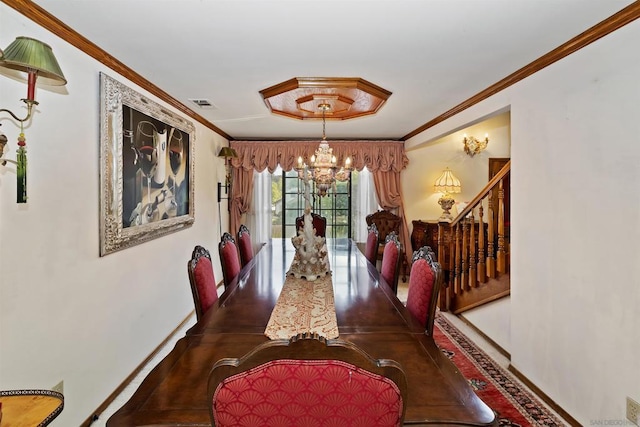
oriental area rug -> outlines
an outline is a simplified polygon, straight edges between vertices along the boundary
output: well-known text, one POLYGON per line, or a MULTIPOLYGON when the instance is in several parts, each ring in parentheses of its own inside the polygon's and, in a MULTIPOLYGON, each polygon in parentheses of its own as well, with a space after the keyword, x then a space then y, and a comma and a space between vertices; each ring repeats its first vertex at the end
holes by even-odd
POLYGON ((472 387, 477 395, 492 409, 496 412, 499 419, 499 426, 565 426, 566 424, 556 416, 548 411, 539 400, 529 391, 525 389, 514 379, 513 375, 501 367, 464 335, 443 316, 438 313, 435 322, 434 339, 440 349, 456 366, 472 387))

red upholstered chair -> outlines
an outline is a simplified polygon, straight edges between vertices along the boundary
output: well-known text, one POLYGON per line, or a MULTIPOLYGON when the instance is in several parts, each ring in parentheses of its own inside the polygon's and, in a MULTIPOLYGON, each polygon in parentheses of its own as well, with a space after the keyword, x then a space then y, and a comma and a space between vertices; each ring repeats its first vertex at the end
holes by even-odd
MULTIPOLYGON (((386 210, 380 210, 372 214, 367 215, 365 218, 367 225, 375 224, 379 233, 379 246, 377 259, 382 261, 382 255, 388 234, 393 231, 399 236, 402 223, 402 218, 386 210)), ((407 267, 406 262, 403 262, 404 268, 403 281, 406 281, 406 275, 407 267)))
POLYGON ((250 234, 249 230, 243 223, 239 228, 239 230, 237 234, 237 238, 240 257, 241 262, 241 266, 244 267, 248 262, 252 260, 254 256, 254 252, 250 234))
POLYGON ((406 306, 409 311, 420 323, 424 324, 428 335, 432 336, 438 295, 442 285, 443 278, 441 266, 436 260, 435 254, 429 246, 425 246, 413 253, 406 306))
POLYGON ((366 244, 364 254, 367 260, 375 266, 377 262, 378 249, 379 245, 379 235, 376 224, 372 223, 372 224, 368 226, 368 232, 366 244))
POLYGON ((225 232, 222 237, 218 247, 219 251, 220 260, 222 268, 225 288, 234 280, 241 270, 241 265, 238 251, 234 238, 227 232, 225 232))
POLYGON ((397 287, 402 255, 402 248, 395 231, 391 231, 387 236, 383 252, 380 274, 395 293, 397 293, 397 287))
POLYGON ((407 400, 407 385, 405 373, 397 362, 385 359, 375 360, 352 343, 340 340, 329 340, 310 334, 301 334, 288 340, 274 340, 263 343, 240 359, 221 359, 212 367, 208 384, 208 399, 212 424, 217 427, 246 425, 257 426, 287 426, 304 427, 327 426, 402 426, 407 400))
POLYGON ((196 245, 194 249, 191 258, 187 264, 188 275, 195 306, 195 310, 198 321, 210 307, 218 300, 217 285, 214 276, 211 258, 209 251, 201 246, 196 245))
MULTIPOLYGON (((313 227, 316 231, 316 235, 322 237, 326 237, 326 222, 327 222, 326 218, 319 215, 315 213, 311 213, 312 219, 313 227)), ((304 215, 296 218, 295 225, 296 223, 296 232, 303 228, 304 222, 304 215)))

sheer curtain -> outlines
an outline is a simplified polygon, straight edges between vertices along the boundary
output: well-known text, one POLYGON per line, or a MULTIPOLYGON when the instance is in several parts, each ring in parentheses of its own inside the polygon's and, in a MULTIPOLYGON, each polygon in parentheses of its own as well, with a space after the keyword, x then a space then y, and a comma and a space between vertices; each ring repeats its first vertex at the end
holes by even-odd
POLYGON ((367 238, 367 225, 365 219, 367 215, 375 212, 380 208, 375 193, 375 187, 372 173, 365 167, 360 171, 352 173, 352 231, 354 242, 365 242, 367 238))
POLYGON ((268 242, 271 238, 272 229, 271 212, 272 201, 271 188, 271 173, 266 169, 262 172, 258 172, 254 170, 254 177, 253 197, 250 210, 246 215, 246 224, 250 231, 253 244, 258 245, 268 242))
MULTIPOLYGON (((254 182, 252 207, 246 216, 246 224, 251 233, 253 244, 267 243, 271 238, 272 232, 272 196, 271 173, 266 169, 260 173, 254 171, 254 182)), ((376 196, 373 174, 365 167, 362 171, 352 172, 352 227, 353 239, 357 242, 365 242, 367 237, 367 227, 365 219, 366 215, 376 212, 380 208, 376 196)))

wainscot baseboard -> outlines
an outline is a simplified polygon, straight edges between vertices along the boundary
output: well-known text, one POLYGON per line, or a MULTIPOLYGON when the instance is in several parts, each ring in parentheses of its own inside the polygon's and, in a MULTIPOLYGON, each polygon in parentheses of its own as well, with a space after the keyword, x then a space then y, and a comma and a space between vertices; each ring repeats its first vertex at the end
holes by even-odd
POLYGON ((100 415, 123 391, 129 384, 160 351, 171 339, 175 333, 181 329, 190 319, 194 314, 196 310, 192 310, 189 314, 151 353, 148 357, 143 360, 136 368, 106 399, 79 427, 89 427, 92 423, 98 419, 100 415))
POLYGON ((532 382, 516 368, 511 363, 508 367, 508 371, 510 372, 523 383, 553 410, 572 426, 581 427, 582 425, 569 414, 551 398, 532 382))
MULTIPOLYGON (((507 369, 533 392, 548 406, 559 415, 568 423, 572 426, 580 427, 582 425, 578 422, 552 399, 510 363, 507 369)), ((460 314, 456 316, 493 346, 493 347, 510 361, 511 357, 510 353, 508 352, 489 337, 470 321, 460 314)))
POLYGON ((470 321, 461 314, 460 313, 457 317, 484 339, 501 354, 505 357, 510 361, 511 360, 511 356, 509 352, 499 345, 491 338, 488 336, 470 321))

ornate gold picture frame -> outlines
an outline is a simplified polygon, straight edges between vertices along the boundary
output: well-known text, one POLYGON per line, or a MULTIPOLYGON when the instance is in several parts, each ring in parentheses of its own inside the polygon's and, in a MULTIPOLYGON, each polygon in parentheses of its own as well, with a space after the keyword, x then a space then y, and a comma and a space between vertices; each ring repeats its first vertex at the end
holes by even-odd
POLYGON ((192 123, 105 74, 100 72, 101 105, 100 116, 100 257, 190 226, 194 221, 194 151, 195 129, 192 123))

